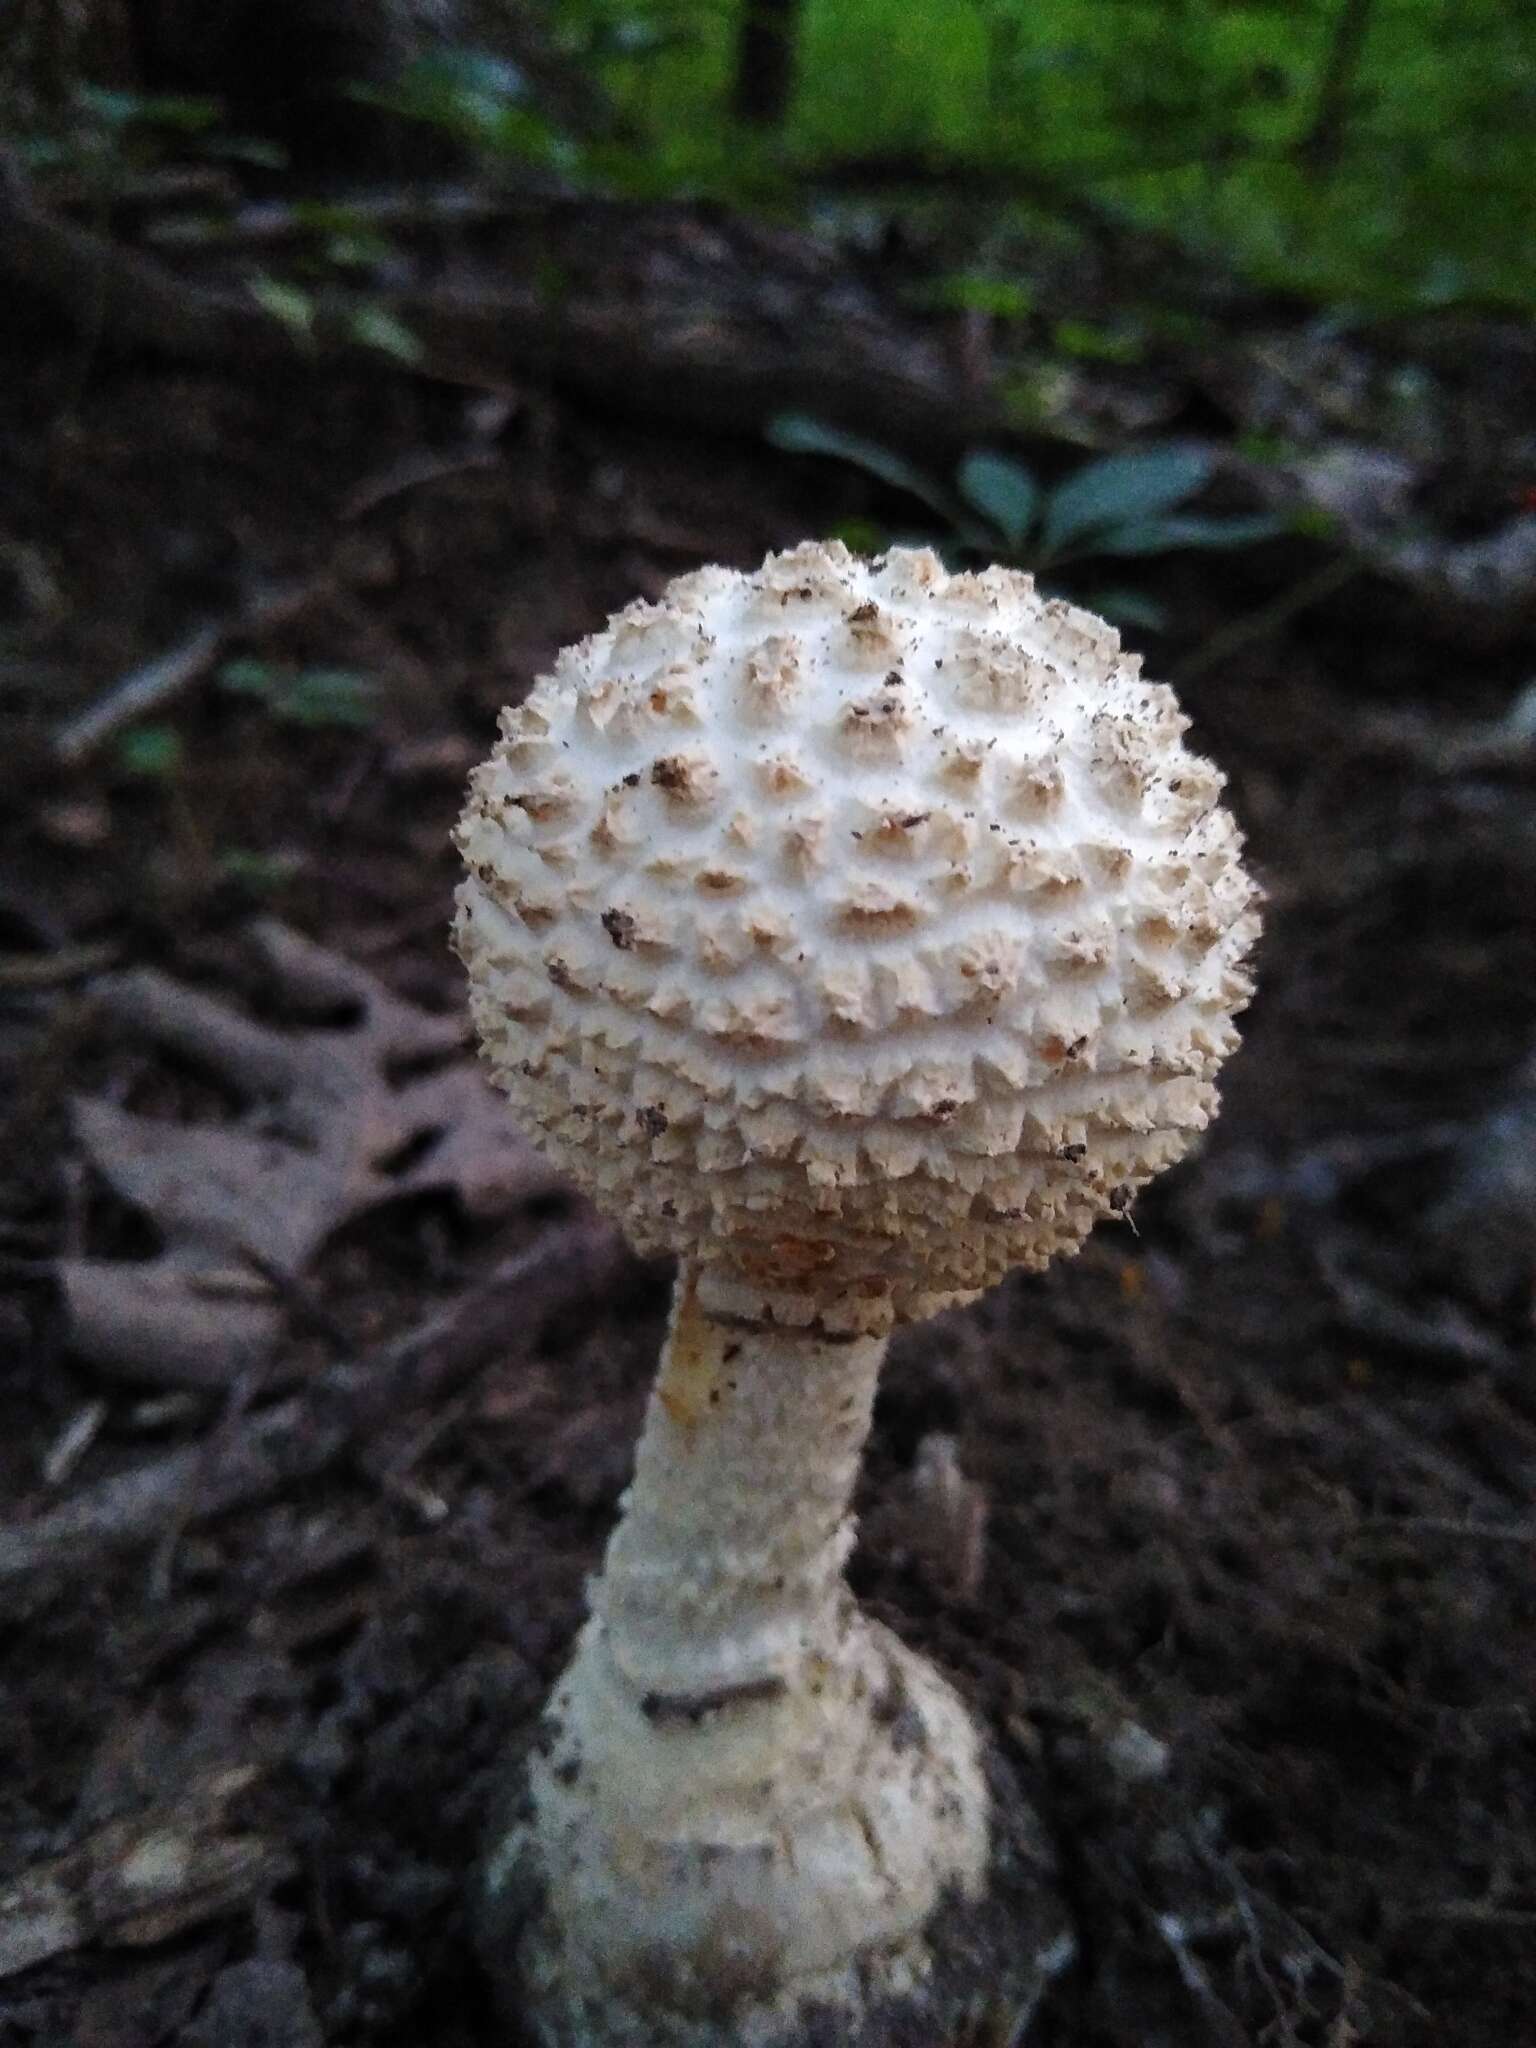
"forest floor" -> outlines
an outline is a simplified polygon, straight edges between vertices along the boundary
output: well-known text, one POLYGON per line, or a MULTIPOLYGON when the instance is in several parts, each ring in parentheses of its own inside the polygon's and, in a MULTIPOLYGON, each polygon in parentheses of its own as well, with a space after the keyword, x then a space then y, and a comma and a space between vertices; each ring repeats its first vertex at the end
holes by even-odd
MULTIPOLYGON (((817 473, 755 445, 640 430, 534 395, 461 459, 464 398, 394 375, 233 378, 140 365, 91 374, 20 353, 1 376, 0 575, 19 627, 0 780, 0 2044, 7 2048, 499 2043, 464 1931, 464 1886, 497 1762, 526 1734, 565 1656, 622 1486, 664 1317, 668 1274, 638 1265, 516 1153, 484 1157, 494 1104, 391 1127, 380 1098, 441 1066, 463 995, 445 940, 456 863, 447 834, 496 715, 568 640, 702 558, 744 564, 829 523, 817 473), (141 737, 61 766, 41 744, 57 696, 83 700, 235 606, 248 564, 298 594, 231 631, 141 737), (211 1260, 195 1212, 252 1166, 239 1149, 253 1094, 265 1103, 269 1209, 318 1203, 313 1259, 211 1260), (259 1046, 322 1032, 356 1096, 324 1108, 346 1169, 317 1195, 259 1046), (156 1267, 200 1333, 182 1352, 134 1337, 135 1285, 156 1267), (200 1132, 193 1185, 152 1191, 141 1118, 200 1132), (376 1012, 437 1049, 403 1073, 358 1038, 376 1012), (286 978, 251 954, 261 916, 319 943, 286 978), (157 1016, 130 1029, 119 973, 157 969, 157 1016), (267 1027, 247 1042, 189 989, 267 1027)), ((1181 685, 1202 747, 1222 763, 1270 901, 1256 999, 1204 1148, 1076 1260, 896 1342, 861 1489, 856 1591, 960 1676, 1014 1757, 1058 1846, 1081 1950, 1031 2038, 1043 2047, 1510 2047, 1536 2038, 1536 1354, 1531 1159, 1536 1143, 1536 755, 1500 723, 1536 665, 1530 640, 1484 653, 1431 633, 1407 599, 1361 606, 1346 592, 1181 685)), ((1147 567, 1175 628, 1150 666, 1167 673, 1265 596, 1239 557, 1147 567)))

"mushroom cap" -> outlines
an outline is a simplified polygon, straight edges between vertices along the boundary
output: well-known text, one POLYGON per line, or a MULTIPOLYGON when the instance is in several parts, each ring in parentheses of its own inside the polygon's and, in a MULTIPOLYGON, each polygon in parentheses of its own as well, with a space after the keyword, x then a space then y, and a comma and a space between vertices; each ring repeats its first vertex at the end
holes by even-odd
POLYGON ((1259 928, 1218 772, 1182 744, 1186 723, 1169 688, 1144 682, 1111 628, 1006 569, 950 576, 927 550, 859 560, 836 542, 768 556, 755 575, 710 567, 682 577, 566 652, 501 724, 501 741, 475 775, 456 839, 467 864, 455 930, 484 1054, 531 1135, 645 1252, 675 1251, 701 1263, 720 1308, 838 1331, 875 1331, 972 1297, 1009 1271, 1076 1250, 1096 1221, 1182 1153, 1214 1112, 1216 1070, 1237 1042, 1231 1019, 1252 991, 1240 964, 1259 928))

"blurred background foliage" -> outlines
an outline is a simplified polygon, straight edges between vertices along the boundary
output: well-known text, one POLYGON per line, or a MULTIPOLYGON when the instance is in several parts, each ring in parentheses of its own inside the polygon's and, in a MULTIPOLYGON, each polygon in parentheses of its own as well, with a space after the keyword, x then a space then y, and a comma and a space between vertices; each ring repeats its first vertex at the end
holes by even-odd
MULTIPOLYGON (((1030 309, 1002 254, 1009 231, 1068 233, 1083 215, 1157 233, 1261 288, 1282 288, 1367 316, 1451 306, 1529 308, 1536 296, 1530 232, 1536 209, 1536 9, 1510 0, 651 0, 549 0, 537 9, 496 0, 315 0, 304 6, 210 0, 11 0, 0 84, 31 165, 138 162, 172 148, 269 163, 297 147, 322 172, 355 155, 368 113, 386 115, 507 178, 554 175, 578 189, 650 197, 700 197, 876 234, 895 211, 925 213, 957 251, 950 298, 997 316, 1030 309), (289 85, 264 78, 281 48, 314 82, 297 125, 289 85)), ((1084 351, 1114 344, 1085 334, 1084 351)))
POLYGON ((1064 196, 1082 194, 1226 259, 1258 281, 1376 306, 1423 306, 1477 298, 1530 305, 1536 289, 1531 243, 1536 195, 1536 10, 1503 0, 807 0, 799 16, 794 86, 774 148, 746 153, 729 117, 741 11, 732 5, 613 6, 610 0, 575 0, 558 10, 566 34, 601 51, 604 78, 645 139, 638 174, 736 197, 753 180, 772 192, 786 174, 845 161, 933 175, 1052 214, 1064 196))

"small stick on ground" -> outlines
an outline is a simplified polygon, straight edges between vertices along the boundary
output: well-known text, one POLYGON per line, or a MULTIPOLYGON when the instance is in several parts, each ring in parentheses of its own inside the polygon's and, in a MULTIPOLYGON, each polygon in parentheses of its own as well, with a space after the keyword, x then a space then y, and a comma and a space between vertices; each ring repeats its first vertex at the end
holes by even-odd
POLYGON ((259 587, 226 617, 201 623, 178 646, 125 674, 94 704, 63 725, 54 736, 54 752, 67 765, 77 764, 106 740, 137 719, 159 710, 201 678, 233 637, 274 629, 292 620, 318 597, 328 580, 328 572, 259 587))
POLYGON ((153 1541, 174 1521, 178 1531, 201 1519, 251 1504, 313 1477, 354 1452, 393 1419, 440 1404, 495 1358, 532 1353, 551 1317, 575 1303, 602 1301, 630 1260, 615 1232, 584 1216, 553 1231, 497 1268, 484 1282, 392 1343, 324 1371, 303 1392, 264 1408, 247 1411, 213 1444, 190 1444, 94 1487, 26 1523, 0 1526, 0 1612, 95 1564, 114 1551, 153 1541))
POLYGON ((1232 656, 1276 634, 1301 612, 1339 591, 1360 572, 1360 565, 1351 558, 1332 560, 1256 609, 1232 621, 1171 670, 1168 681, 1179 688, 1227 662, 1232 656))

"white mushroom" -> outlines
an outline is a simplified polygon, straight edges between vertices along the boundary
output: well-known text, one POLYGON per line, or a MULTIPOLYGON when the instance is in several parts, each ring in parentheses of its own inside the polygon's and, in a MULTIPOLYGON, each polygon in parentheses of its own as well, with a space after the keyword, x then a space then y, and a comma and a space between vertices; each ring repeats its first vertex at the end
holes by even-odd
POLYGON ((682 1257, 673 1319, 629 1494, 517 1814, 491 1855, 483 1920, 493 1969, 519 1992, 544 2043, 780 2044, 800 2037, 810 2011, 836 2015, 828 2039, 941 2038, 958 2011, 951 1951, 985 1952, 976 1928, 1001 1884, 1036 1884, 1036 1943, 1011 1909, 989 1968, 1025 2000, 1057 1930, 1043 1871, 1019 1879, 1019 1809, 957 1693, 859 1609, 843 1584, 851 1495, 888 1332, 1079 1246, 1094 1223, 1180 1155, 1211 1116, 1258 918, 1217 773, 1181 743, 1186 719, 1102 623, 1005 570, 951 576, 925 551, 858 561, 839 545, 803 545, 748 575, 706 568, 620 614, 537 684, 476 776, 458 838, 468 866, 456 928, 483 1050, 528 1130, 643 1249, 682 1257))

